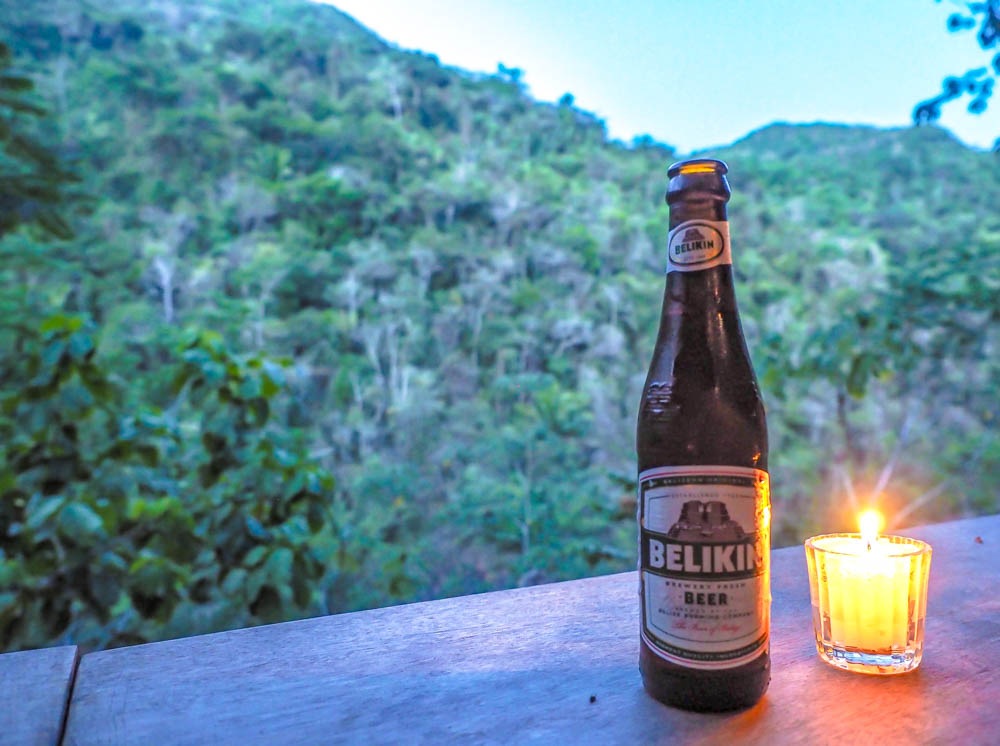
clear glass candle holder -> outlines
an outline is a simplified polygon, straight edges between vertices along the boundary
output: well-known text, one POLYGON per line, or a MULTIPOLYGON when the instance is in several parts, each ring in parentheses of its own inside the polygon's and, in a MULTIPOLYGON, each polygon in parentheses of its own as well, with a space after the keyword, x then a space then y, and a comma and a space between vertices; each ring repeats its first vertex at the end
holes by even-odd
POLYGON ((814 630, 818 654, 822 660, 844 670, 872 674, 900 674, 916 669, 922 659, 931 548, 926 542, 895 536, 879 536, 871 543, 858 534, 830 534, 810 538, 805 543, 809 576, 814 630))

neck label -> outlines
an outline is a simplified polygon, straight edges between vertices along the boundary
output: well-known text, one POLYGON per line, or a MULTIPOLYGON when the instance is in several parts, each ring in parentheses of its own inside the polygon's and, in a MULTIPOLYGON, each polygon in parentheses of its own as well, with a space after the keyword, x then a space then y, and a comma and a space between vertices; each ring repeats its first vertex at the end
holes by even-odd
POLYGON ((728 221, 690 220, 678 225, 670 231, 668 239, 668 250, 667 273, 678 271, 685 272, 699 271, 723 264, 732 264, 728 221))

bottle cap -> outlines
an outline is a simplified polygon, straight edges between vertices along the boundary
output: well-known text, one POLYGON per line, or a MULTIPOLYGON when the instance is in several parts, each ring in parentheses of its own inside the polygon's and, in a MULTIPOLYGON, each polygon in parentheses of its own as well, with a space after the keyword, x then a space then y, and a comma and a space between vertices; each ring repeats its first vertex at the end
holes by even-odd
POLYGON ((702 200, 727 202, 732 195, 725 175, 728 171, 727 165, 721 160, 703 158, 683 161, 672 164, 668 169, 669 182, 666 197, 667 204, 671 204, 683 200, 702 200))
POLYGON ((676 162, 668 168, 668 178, 672 178, 677 175, 682 174, 709 174, 713 173, 723 175, 728 172, 728 168, 725 162, 715 159, 694 159, 676 162))

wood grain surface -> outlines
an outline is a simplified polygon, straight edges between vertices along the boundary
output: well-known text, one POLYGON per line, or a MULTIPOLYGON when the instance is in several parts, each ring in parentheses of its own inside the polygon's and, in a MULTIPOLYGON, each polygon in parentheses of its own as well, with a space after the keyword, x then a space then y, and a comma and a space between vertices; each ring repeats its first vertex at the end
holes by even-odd
POLYGON ((52 745, 59 743, 78 656, 76 645, 10 653, 0 655, 0 743, 5 746, 52 745))
POLYGON ((890 678, 845 673, 821 662, 815 654, 804 552, 799 546, 773 552, 773 677, 769 693, 754 708, 733 714, 701 715, 666 708, 644 694, 637 668, 638 599, 636 573, 630 573, 340 615, 94 653, 81 660, 67 725, 65 744, 555 743, 596 744, 705 743, 998 743, 1000 735, 1000 515, 902 531, 933 544, 925 659, 917 672, 890 678))

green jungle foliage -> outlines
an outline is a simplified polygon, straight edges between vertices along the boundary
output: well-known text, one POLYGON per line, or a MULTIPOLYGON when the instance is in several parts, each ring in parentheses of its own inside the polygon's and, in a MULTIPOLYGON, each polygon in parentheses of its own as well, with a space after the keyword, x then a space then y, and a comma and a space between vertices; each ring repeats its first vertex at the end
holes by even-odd
MULTIPOLYGON (((514 68, 477 76, 389 46, 331 7, 296 2, 0 0, 3 34, 13 54, 0 62, 0 649, 72 642, 97 647, 629 569, 634 566, 634 416, 659 317, 667 220, 663 195, 672 149, 649 138, 610 142, 601 121, 572 105, 532 101, 514 68)), ((790 544, 820 530, 850 529, 856 505, 875 500, 896 525, 997 511, 1000 465, 997 404, 1000 391, 1000 172, 996 156, 966 149, 942 130, 773 125, 713 154, 730 162, 731 211, 741 314, 770 415, 775 545, 790 544)))

